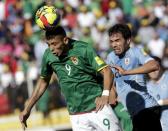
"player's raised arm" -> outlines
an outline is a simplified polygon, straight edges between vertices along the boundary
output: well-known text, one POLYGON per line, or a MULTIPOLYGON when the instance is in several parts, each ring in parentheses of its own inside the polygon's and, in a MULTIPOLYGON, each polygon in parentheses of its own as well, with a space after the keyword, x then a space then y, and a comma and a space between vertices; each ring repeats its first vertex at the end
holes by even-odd
POLYGON ((117 71, 118 69, 118 72, 122 75, 127 75, 140 74, 144 74, 149 73, 153 71, 155 71, 159 69, 159 67, 158 63, 154 60, 151 60, 149 61, 143 65, 137 68, 135 68, 131 70, 126 70, 121 67, 114 65, 115 66, 111 66, 116 69, 117 71))
POLYGON ((30 114, 32 108, 42 95, 45 91, 46 90, 49 83, 50 78, 40 78, 37 83, 37 85, 34 91, 33 92, 32 96, 30 97, 26 105, 25 106, 24 110, 23 110, 19 116, 20 121, 22 125, 22 129, 23 127, 24 131, 27 126, 27 122, 26 122, 30 114))

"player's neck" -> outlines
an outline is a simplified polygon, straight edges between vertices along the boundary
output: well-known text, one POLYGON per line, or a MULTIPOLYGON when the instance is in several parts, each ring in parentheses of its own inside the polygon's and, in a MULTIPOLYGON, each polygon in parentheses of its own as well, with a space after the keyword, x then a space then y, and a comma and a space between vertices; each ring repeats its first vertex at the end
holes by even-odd
POLYGON ((62 54, 62 56, 66 56, 71 48, 71 39, 68 38, 68 43, 65 45, 64 50, 62 54))
POLYGON ((123 53, 119 55, 119 58, 123 58, 128 50, 130 49, 130 46, 128 46, 124 51, 123 53))

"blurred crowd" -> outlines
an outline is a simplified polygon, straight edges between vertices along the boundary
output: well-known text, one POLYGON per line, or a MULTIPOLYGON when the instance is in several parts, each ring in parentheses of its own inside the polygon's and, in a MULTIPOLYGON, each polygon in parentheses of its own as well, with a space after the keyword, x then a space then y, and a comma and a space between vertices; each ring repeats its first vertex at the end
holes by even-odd
MULTIPOLYGON (((44 5, 53 5, 60 10, 62 16, 61 25, 64 26, 67 32, 68 36, 73 38, 87 42, 93 46, 101 57, 105 60, 109 51, 108 28, 117 23, 127 23, 132 30, 133 35, 132 42, 132 46, 139 46, 152 55, 157 56, 162 59, 162 64, 166 70, 168 67, 168 9, 167 0, 43 0, 0 0, 0 98, 0 106, 3 103, 8 103, 0 109, 0 114, 13 112, 16 110, 22 110, 25 102, 31 93, 35 85, 33 84, 36 82, 39 75, 42 56, 47 46, 44 37, 44 31, 41 31, 35 23, 35 14, 38 8, 44 5)), ((59 85, 54 77, 46 93, 42 98, 37 105, 37 109, 47 113, 48 110, 65 106, 65 102, 59 90, 59 85)))

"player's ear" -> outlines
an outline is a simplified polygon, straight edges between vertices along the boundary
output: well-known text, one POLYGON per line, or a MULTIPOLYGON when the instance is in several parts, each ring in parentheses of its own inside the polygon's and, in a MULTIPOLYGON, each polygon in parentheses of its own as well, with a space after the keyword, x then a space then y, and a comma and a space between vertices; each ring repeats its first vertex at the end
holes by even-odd
POLYGON ((131 41, 131 38, 129 38, 128 40, 127 38, 127 43, 129 43, 130 45, 131 41))
POLYGON ((63 40, 66 45, 67 45, 69 40, 68 37, 64 37, 63 40))

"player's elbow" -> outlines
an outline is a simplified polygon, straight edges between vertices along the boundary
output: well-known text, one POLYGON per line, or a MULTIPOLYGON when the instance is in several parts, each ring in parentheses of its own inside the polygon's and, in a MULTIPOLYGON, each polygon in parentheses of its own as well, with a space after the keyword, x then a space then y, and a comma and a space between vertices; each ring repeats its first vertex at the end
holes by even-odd
POLYGON ((104 74, 109 74, 112 78, 113 76, 113 74, 110 67, 108 66, 103 69, 104 74))

